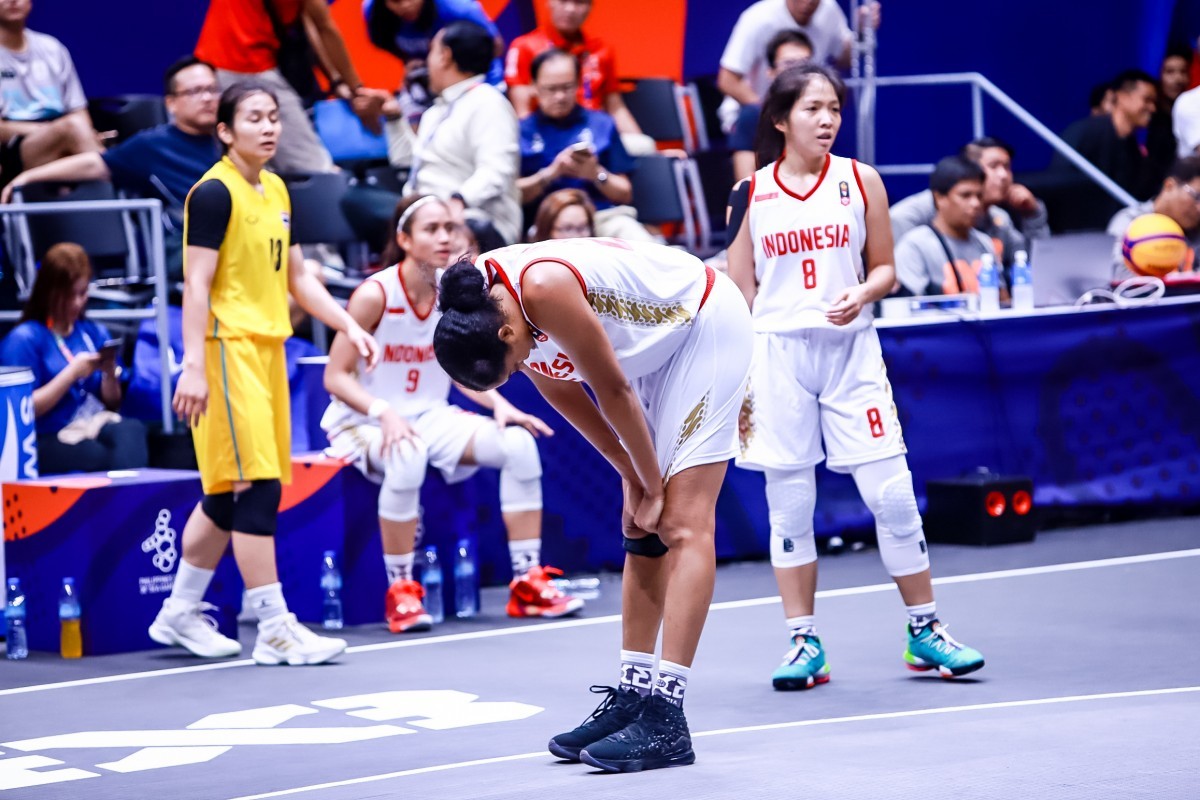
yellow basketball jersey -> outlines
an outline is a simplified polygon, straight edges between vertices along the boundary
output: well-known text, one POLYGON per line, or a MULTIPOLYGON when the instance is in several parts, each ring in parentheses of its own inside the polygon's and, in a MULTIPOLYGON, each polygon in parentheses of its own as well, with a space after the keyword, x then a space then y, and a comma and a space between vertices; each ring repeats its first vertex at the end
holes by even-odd
MULTIPOLYGON (((261 193, 245 180, 227 155, 202 176, 197 185, 211 179, 219 180, 228 190, 231 198, 231 212, 211 287, 207 337, 223 339, 251 336, 284 339, 292 334, 288 308, 288 252, 290 244, 290 198, 282 179, 266 170, 260 172, 261 193)), ((184 237, 187 242, 188 213, 185 206, 184 237)), ((186 274, 187 264, 185 247, 184 269, 186 274)))

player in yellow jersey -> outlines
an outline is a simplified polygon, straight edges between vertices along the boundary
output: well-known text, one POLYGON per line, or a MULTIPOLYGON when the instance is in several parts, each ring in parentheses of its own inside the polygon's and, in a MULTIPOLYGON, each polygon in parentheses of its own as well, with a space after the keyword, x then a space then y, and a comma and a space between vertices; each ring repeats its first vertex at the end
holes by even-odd
POLYGON ((165 645, 181 645, 200 657, 227 657, 240 653, 240 644, 217 633, 201 601, 229 539, 259 624, 253 656, 258 664, 317 664, 333 659, 346 648, 345 640, 314 635, 287 610, 276 571, 274 539, 282 482, 290 481, 290 409, 283 341, 292 334, 287 304, 289 290, 303 309, 346 336, 372 368, 379 358, 377 344, 304 268, 300 247, 290 242, 290 199, 281 178, 263 169, 276 152, 281 130, 277 100, 268 88, 252 83, 238 83, 225 90, 219 103, 217 133, 226 153, 190 191, 185 208, 185 284, 183 306, 184 362, 174 399, 174 411, 192 427, 204 494, 183 531, 183 556, 171 593, 148 632, 153 640, 165 645))

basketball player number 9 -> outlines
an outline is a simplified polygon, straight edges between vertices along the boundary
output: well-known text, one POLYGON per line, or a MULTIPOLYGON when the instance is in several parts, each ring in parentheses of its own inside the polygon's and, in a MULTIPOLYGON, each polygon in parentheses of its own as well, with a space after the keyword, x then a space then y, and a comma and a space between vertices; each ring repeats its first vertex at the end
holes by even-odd
POLYGON ((804 259, 802 263, 803 285, 805 289, 815 289, 817 285, 816 266, 814 259, 804 259))
POLYGON ((420 375, 419 369, 409 369, 407 376, 406 390, 408 393, 412 393, 416 391, 418 387, 420 375))

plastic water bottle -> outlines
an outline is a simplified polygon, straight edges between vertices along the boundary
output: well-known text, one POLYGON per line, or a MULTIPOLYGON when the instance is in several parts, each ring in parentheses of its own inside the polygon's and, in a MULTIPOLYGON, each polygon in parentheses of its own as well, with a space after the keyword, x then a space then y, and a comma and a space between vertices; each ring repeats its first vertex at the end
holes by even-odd
POLYGON ((984 313, 995 312, 1000 309, 999 292, 1000 276, 993 256, 985 253, 981 258, 981 267, 979 275, 980 299, 980 311, 984 313))
POLYGON ((335 552, 331 550, 326 550, 323 556, 320 583, 323 595, 323 605, 322 624, 325 629, 337 630, 343 628, 344 623, 342 602, 341 598, 342 578, 337 565, 335 552))
POLYGON ((445 620, 443 594, 443 573, 436 546, 430 545, 424 549, 424 559, 422 567, 422 584, 425 592, 424 605, 426 612, 431 616, 433 624, 440 624, 445 620))
POLYGON ((81 609, 75 584, 72 577, 63 577, 59 604, 60 630, 60 652, 62 657, 72 659, 82 657, 81 616, 81 609))
POLYGON ((573 579, 561 578, 552 579, 551 584, 567 595, 585 600, 593 600, 599 598, 601 593, 600 586, 600 579, 596 577, 578 577, 573 579))
POLYGON ((1012 302, 1011 307, 1014 312, 1027 313, 1033 310, 1034 304, 1031 269, 1028 260, 1028 254, 1024 251, 1017 251, 1014 258, 1012 288, 1012 302))
POLYGON ((476 590, 476 571, 474 545, 470 538, 464 537, 458 541, 455 559, 454 572, 456 607, 456 617, 462 619, 474 617, 478 611, 478 606, 476 590))
POLYGON ((4 615, 7 628, 7 658, 11 660, 27 659, 28 654, 27 631, 25 625, 26 610, 25 605, 25 596, 20 584, 19 578, 12 577, 8 578, 7 596, 7 603, 4 615))

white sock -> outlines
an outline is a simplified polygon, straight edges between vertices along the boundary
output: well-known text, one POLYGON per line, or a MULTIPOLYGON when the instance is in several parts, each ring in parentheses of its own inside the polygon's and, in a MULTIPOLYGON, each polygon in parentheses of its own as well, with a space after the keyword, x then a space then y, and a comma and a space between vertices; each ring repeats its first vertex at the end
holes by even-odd
POLYGON ((797 638, 801 636, 816 636, 815 615, 806 615, 808 616, 791 617, 786 619, 786 624, 792 637, 797 638))
POLYGON ((260 627, 286 614, 288 610, 283 596, 281 583, 277 582, 248 590, 247 595, 251 608, 258 619, 260 627))
POLYGON ((910 624, 914 631, 925 627, 936 621, 936 606, 935 602, 931 602, 924 604, 906 606, 910 624))
POLYGON ((629 651, 622 649, 620 653, 621 667, 619 684, 621 688, 629 689, 637 692, 644 697, 650 695, 653 689, 655 660, 654 654, 635 651, 629 651))
POLYGON ((203 569, 192 565, 181 558, 169 598, 183 603, 194 604, 201 602, 214 575, 215 570, 203 569))
POLYGON ((690 668, 664 660, 659 663, 658 678, 653 689, 653 695, 662 697, 676 706, 682 706, 690 673, 690 668))
POLYGON ((406 554, 398 555, 384 553, 383 557, 389 585, 393 584, 399 581, 413 580, 413 568, 415 553, 410 552, 406 554))
POLYGON ((540 557, 541 539, 526 539, 524 540, 510 540, 508 543, 514 576, 521 575, 540 564, 540 557))

